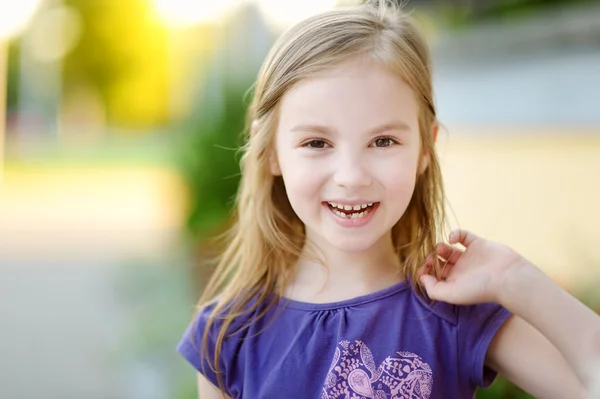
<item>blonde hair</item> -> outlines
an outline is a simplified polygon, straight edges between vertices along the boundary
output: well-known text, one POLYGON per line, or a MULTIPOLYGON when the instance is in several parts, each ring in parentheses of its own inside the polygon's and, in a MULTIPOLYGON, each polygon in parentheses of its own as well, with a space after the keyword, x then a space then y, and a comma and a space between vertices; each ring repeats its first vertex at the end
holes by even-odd
POLYGON ((414 91, 419 107, 419 127, 423 154, 429 155, 429 165, 418 177, 412 198, 404 214, 392 230, 392 239, 402 264, 400 272, 406 279, 411 279, 422 295, 422 288, 416 273, 428 254, 433 252, 444 222, 444 199, 442 179, 431 132, 437 122, 433 98, 430 57, 425 38, 411 16, 381 0, 352 8, 329 11, 312 17, 291 28, 280 37, 271 50, 259 73, 252 102, 247 115, 247 143, 242 149, 241 169, 242 173, 234 214, 234 223, 226 235, 227 245, 200 301, 200 307, 219 296, 203 335, 202 355, 207 359, 208 331, 217 319, 222 322, 211 357, 222 389, 219 361, 223 340, 232 333, 228 331, 235 318, 268 305, 249 322, 262 318, 282 296, 294 265, 301 253, 305 240, 304 226, 289 203, 281 176, 272 176, 269 166, 278 119, 278 105, 287 91, 299 81, 358 56, 383 64, 403 78, 414 91), (251 129, 252 121, 259 121, 255 129, 251 129))

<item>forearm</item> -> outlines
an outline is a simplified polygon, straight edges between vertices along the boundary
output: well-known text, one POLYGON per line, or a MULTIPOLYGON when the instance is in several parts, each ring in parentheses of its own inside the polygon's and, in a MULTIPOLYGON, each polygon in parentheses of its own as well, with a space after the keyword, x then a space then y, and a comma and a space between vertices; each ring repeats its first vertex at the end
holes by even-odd
POLYGON ((600 317, 556 284, 546 275, 530 263, 525 263, 517 269, 505 280, 500 301, 503 306, 526 321, 541 333, 560 351, 584 385, 589 386, 593 374, 593 367, 598 359, 595 359, 595 342, 600 333, 600 317))

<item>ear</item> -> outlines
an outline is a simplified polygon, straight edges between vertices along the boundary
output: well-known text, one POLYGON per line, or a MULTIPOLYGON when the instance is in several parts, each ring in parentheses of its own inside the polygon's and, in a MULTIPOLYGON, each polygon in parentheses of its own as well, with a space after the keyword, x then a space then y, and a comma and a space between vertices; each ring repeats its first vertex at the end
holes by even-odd
MULTIPOLYGON (((421 160, 421 162, 419 168, 419 175, 425 172, 428 167, 430 163, 430 155, 427 151, 422 155, 421 160)), ((433 142, 436 143, 439 127, 438 123, 433 123, 431 133, 433 142)))
MULTIPOLYGON (((278 176, 281 175, 280 167, 279 166, 276 153, 274 149, 270 149, 269 162, 269 167, 270 171, 274 176, 278 176)), ((251 125, 251 137, 254 137, 257 133, 259 126, 259 122, 258 120, 254 120, 251 125)))
POLYGON ((277 156, 277 155, 274 149, 272 149, 269 158, 269 163, 271 174, 275 176, 281 176, 281 172, 278 161, 277 156))
POLYGON ((251 125, 251 137, 254 137, 256 135, 259 125, 258 120, 254 120, 251 125))
POLYGON ((435 121, 432 125, 432 135, 433 141, 434 143, 438 140, 437 139, 438 134, 439 126, 435 121))

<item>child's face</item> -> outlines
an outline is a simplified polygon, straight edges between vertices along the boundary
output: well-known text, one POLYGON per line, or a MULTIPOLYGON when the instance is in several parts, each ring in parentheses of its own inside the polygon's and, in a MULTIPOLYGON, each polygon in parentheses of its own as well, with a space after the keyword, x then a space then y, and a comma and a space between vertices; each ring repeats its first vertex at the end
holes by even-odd
POLYGON ((272 172, 282 175, 290 202, 295 212, 305 225, 307 237, 325 251, 331 247, 345 251, 365 251, 390 238, 391 229, 406 210, 414 190, 421 150, 418 122, 418 106, 412 89, 402 80, 383 66, 357 61, 352 61, 318 76, 300 81, 281 100, 279 124, 276 135, 276 155, 272 164, 272 172), (340 210, 340 206, 353 206, 352 211, 340 210))

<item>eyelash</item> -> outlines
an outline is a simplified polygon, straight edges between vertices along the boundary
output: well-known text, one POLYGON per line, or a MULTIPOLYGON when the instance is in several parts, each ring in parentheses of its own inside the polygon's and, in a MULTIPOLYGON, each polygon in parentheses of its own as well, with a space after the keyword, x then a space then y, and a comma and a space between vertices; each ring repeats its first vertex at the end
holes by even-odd
POLYGON ((384 148, 391 147, 391 146, 399 144, 399 142, 395 139, 393 137, 387 136, 382 136, 384 137, 379 137, 374 140, 373 143, 374 143, 380 140, 389 140, 389 145, 381 147, 375 147, 378 148, 384 148))
MULTIPOLYGON (((375 146, 375 148, 387 148, 400 143, 397 140, 392 137, 388 136, 383 136, 377 138, 373 140, 373 144, 380 140, 389 140, 389 145, 379 147, 375 146)), ((302 147, 311 148, 311 149, 322 150, 326 148, 327 147, 312 147, 311 144, 314 143, 322 143, 330 146, 325 140, 317 139, 312 139, 302 144, 302 147)))

